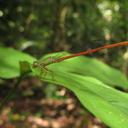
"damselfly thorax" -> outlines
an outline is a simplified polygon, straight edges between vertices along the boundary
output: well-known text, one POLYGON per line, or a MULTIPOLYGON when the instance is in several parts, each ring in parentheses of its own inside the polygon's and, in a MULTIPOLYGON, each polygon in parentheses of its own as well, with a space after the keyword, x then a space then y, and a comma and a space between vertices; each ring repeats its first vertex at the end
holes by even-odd
POLYGON ((42 76, 45 77, 47 73, 47 72, 51 72, 52 76, 52 80, 53 78, 53 71, 52 71, 46 67, 51 64, 56 63, 56 58, 52 57, 50 57, 40 60, 34 61, 32 66, 34 67, 32 68, 38 68, 40 71, 40 76, 44 75, 42 76))

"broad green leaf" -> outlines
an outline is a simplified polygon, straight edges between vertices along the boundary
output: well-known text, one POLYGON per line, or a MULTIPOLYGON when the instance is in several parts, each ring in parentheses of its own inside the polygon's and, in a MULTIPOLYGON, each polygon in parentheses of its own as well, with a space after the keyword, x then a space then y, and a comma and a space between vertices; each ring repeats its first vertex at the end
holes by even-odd
MULTIPOLYGON (((67 88, 74 92, 82 104, 92 113, 97 117, 99 118, 105 123, 109 126, 113 128, 127 128, 128 126, 128 94, 117 90, 105 83, 108 83, 112 84, 111 80, 112 82, 113 80, 113 85, 118 85, 118 83, 114 83, 113 79, 117 76, 121 76, 121 78, 118 78, 120 83, 122 82, 121 86, 124 87, 128 87, 126 86, 128 85, 123 85, 125 83, 127 84, 127 80, 123 74, 117 70, 110 67, 96 60, 91 61, 91 59, 82 57, 79 57, 71 61, 70 59, 66 61, 59 63, 55 63, 48 66, 47 67, 49 71, 43 70, 43 66, 40 70, 40 67, 32 68, 32 72, 36 75, 40 77, 42 80, 59 85, 62 85, 67 88), (82 73, 82 71, 85 71, 84 68, 87 70, 87 66, 89 69, 88 72, 92 69, 96 67, 95 72, 99 69, 100 69, 100 73, 104 71, 109 71, 110 74, 108 76, 104 76, 107 80, 111 79, 110 82, 108 81, 103 83, 104 80, 100 79, 100 77, 96 77, 92 75, 84 75, 87 73, 82 73), (85 63, 86 66, 83 68, 81 63, 86 62, 84 61, 91 62, 88 64, 85 63), (93 64, 93 67, 89 68, 93 64), (103 70, 103 68, 107 69, 103 70), (54 75, 54 77, 51 76, 54 75)), ((47 56, 46 58, 45 56, 45 60, 42 60, 42 63, 47 63, 47 56)), ((55 58, 54 55, 53 58, 55 58)))
MULTIPOLYGON (((90 76, 96 78, 105 83, 110 85, 123 87, 128 88, 128 81, 125 75, 118 70, 109 66, 106 64, 98 60, 93 58, 86 57, 80 56, 82 57, 78 57, 66 60, 49 66, 53 68, 52 69, 59 70, 63 70, 67 72, 78 74, 85 76, 90 76), (57 69, 56 68, 57 66, 57 69)), ((52 56, 50 57, 56 58, 62 56, 64 53, 64 57, 65 55, 69 55, 65 52, 60 53, 50 54, 45 57, 47 57, 52 56)))
POLYGON ((0 77, 3 78, 11 78, 18 77, 20 74, 20 69, 19 62, 23 61, 27 61, 27 62, 32 64, 35 59, 33 59, 35 58, 27 54, 23 53, 11 48, 0 47, 0 77))
POLYGON ((59 85, 62 85, 67 88, 74 92, 82 104, 92 113, 97 117, 99 118, 106 124, 112 128, 127 128, 128 126, 128 94, 125 93, 117 90, 92 77, 88 77, 80 75, 74 75, 73 73, 69 73, 62 70, 60 71, 54 69, 54 80, 51 76, 51 72, 48 72, 46 76, 40 76, 40 70, 34 69, 32 69, 33 72, 41 78, 46 81, 52 83, 59 85))

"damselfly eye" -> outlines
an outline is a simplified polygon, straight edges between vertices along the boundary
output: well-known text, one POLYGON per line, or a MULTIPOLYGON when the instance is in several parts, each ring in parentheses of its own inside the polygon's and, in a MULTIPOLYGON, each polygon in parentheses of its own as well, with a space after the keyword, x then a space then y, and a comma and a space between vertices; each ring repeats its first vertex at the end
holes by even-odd
POLYGON ((36 61, 34 61, 32 66, 35 68, 38 67, 38 62, 36 61))

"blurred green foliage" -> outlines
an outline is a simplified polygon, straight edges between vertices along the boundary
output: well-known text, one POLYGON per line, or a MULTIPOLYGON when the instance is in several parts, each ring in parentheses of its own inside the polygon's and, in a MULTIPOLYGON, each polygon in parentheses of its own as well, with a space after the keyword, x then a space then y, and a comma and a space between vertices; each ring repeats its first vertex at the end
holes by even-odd
POLYGON ((123 2, 120 0, 85 0, 87 1, 79 0, 46 0, 48 1, 40 0, 15 0, 11 1, 11 0, 6 1, 0 0, 0 41, 2 45, 12 46, 23 50, 27 48, 30 53, 41 55, 44 53, 63 50, 71 50, 75 52, 98 46, 103 44, 107 42, 107 41, 112 42, 118 42, 123 40, 127 40, 128 36, 127 13, 127 8, 128 4, 127 0, 123 0, 123 2))

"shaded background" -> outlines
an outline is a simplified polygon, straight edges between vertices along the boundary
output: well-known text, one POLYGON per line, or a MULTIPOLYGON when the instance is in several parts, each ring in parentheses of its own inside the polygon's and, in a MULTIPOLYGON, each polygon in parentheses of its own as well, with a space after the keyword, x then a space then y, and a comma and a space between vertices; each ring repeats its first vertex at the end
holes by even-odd
MULTIPOLYGON (((67 51, 73 53, 78 52, 89 49, 94 48, 107 44, 115 43, 128 40, 128 0, 59 0, 13 0, 0 0, 0 46, 13 47, 21 51, 29 53, 37 58, 45 54, 60 51, 67 51)), ((20 85, 16 92, 16 93, 4 107, 0 119, 0 126, 5 127, 20 128, 22 124, 22 126, 27 128, 31 127, 36 128, 40 127, 49 128, 93 128, 95 124, 99 128, 107 128, 99 120, 95 118, 89 113, 83 109, 83 108, 76 99, 75 96, 64 88, 53 86, 48 85, 47 83, 43 83, 38 80, 34 78, 26 78, 20 85)), ((127 76, 127 65, 128 61, 123 58, 127 52, 126 46, 109 50, 104 50, 100 52, 94 54, 89 56, 96 57, 115 67, 120 68, 127 76)), ((12 80, 2 81, 1 79, 1 90, 0 88, 1 96, 2 99, 6 94, 16 80, 12 80)))

